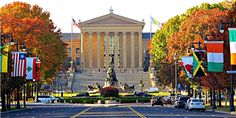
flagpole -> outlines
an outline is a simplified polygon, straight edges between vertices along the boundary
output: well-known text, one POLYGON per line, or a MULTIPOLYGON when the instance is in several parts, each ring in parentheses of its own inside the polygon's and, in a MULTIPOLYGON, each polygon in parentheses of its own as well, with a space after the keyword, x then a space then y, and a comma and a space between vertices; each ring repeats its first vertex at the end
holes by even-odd
POLYGON ((150 41, 152 39, 151 35, 152 29, 152 25, 151 16, 150 19, 150 41))
POLYGON ((71 17, 71 42, 70 43, 71 47, 71 51, 70 49, 71 53, 70 51, 71 55, 71 62, 70 60, 71 68, 71 73, 72 71, 72 65, 73 63, 72 58, 72 46, 73 32, 73 17, 71 17))

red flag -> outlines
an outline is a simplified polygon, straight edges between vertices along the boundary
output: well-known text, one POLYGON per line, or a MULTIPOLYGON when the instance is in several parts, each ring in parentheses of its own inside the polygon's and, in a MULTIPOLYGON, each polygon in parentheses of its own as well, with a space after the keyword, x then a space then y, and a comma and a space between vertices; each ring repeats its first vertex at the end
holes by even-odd
POLYGON ((25 56, 26 58, 26 52, 12 52, 13 68, 12 77, 24 77, 26 74, 26 61, 25 56))
POLYGON ((40 60, 35 60, 35 61, 34 65, 35 64, 34 69, 33 78, 36 80, 34 81, 39 81, 40 79, 40 60))

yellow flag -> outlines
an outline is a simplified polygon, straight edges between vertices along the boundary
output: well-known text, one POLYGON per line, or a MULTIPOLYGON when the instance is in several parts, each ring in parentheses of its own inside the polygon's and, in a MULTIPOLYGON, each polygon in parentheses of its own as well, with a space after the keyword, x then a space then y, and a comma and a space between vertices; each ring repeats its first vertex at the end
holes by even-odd
POLYGON ((7 73, 8 71, 8 55, 9 49, 9 45, 5 45, 3 48, 2 61, 2 73, 7 73))

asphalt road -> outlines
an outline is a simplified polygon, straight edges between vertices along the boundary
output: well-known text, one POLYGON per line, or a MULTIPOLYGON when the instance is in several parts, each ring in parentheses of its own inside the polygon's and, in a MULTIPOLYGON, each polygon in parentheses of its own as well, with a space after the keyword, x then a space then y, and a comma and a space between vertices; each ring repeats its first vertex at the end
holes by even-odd
POLYGON ((208 111, 203 112, 201 111, 189 111, 182 109, 173 108, 173 106, 154 106, 154 107, 147 104, 132 104, 110 105, 92 105, 70 104, 38 104, 36 105, 28 105, 28 108, 26 109, 19 110, 7 112, 2 112, 1 115, 2 118, 70 118, 68 117, 77 118, 75 117, 84 118, 106 118, 110 117, 115 118, 123 117, 134 118, 140 118, 138 117, 145 118, 190 118, 228 118, 226 117, 236 118, 236 116, 235 115, 231 115, 227 113, 223 113, 208 111))

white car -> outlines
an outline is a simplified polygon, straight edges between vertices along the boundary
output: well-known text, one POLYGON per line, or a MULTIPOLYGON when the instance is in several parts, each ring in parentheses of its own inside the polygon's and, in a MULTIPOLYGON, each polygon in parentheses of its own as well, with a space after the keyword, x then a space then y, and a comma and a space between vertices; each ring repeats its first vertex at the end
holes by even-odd
POLYGON ((38 96, 38 102, 47 103, 54 103, 55 100, 56 102, 56 98, 52 96, 46 95, 41 95, 43 96, 38 96))
POLYGON ((159 90, 159 89, 155 87, 151 87, 145 90, 148 92, 158 92, 159 90))
POLYGON ((185 106, 185 109, 189 110, 196 109, 200 110, 205 111, 205 105, 204 100, 196 98, 190 98, 187 102, 185 106))

